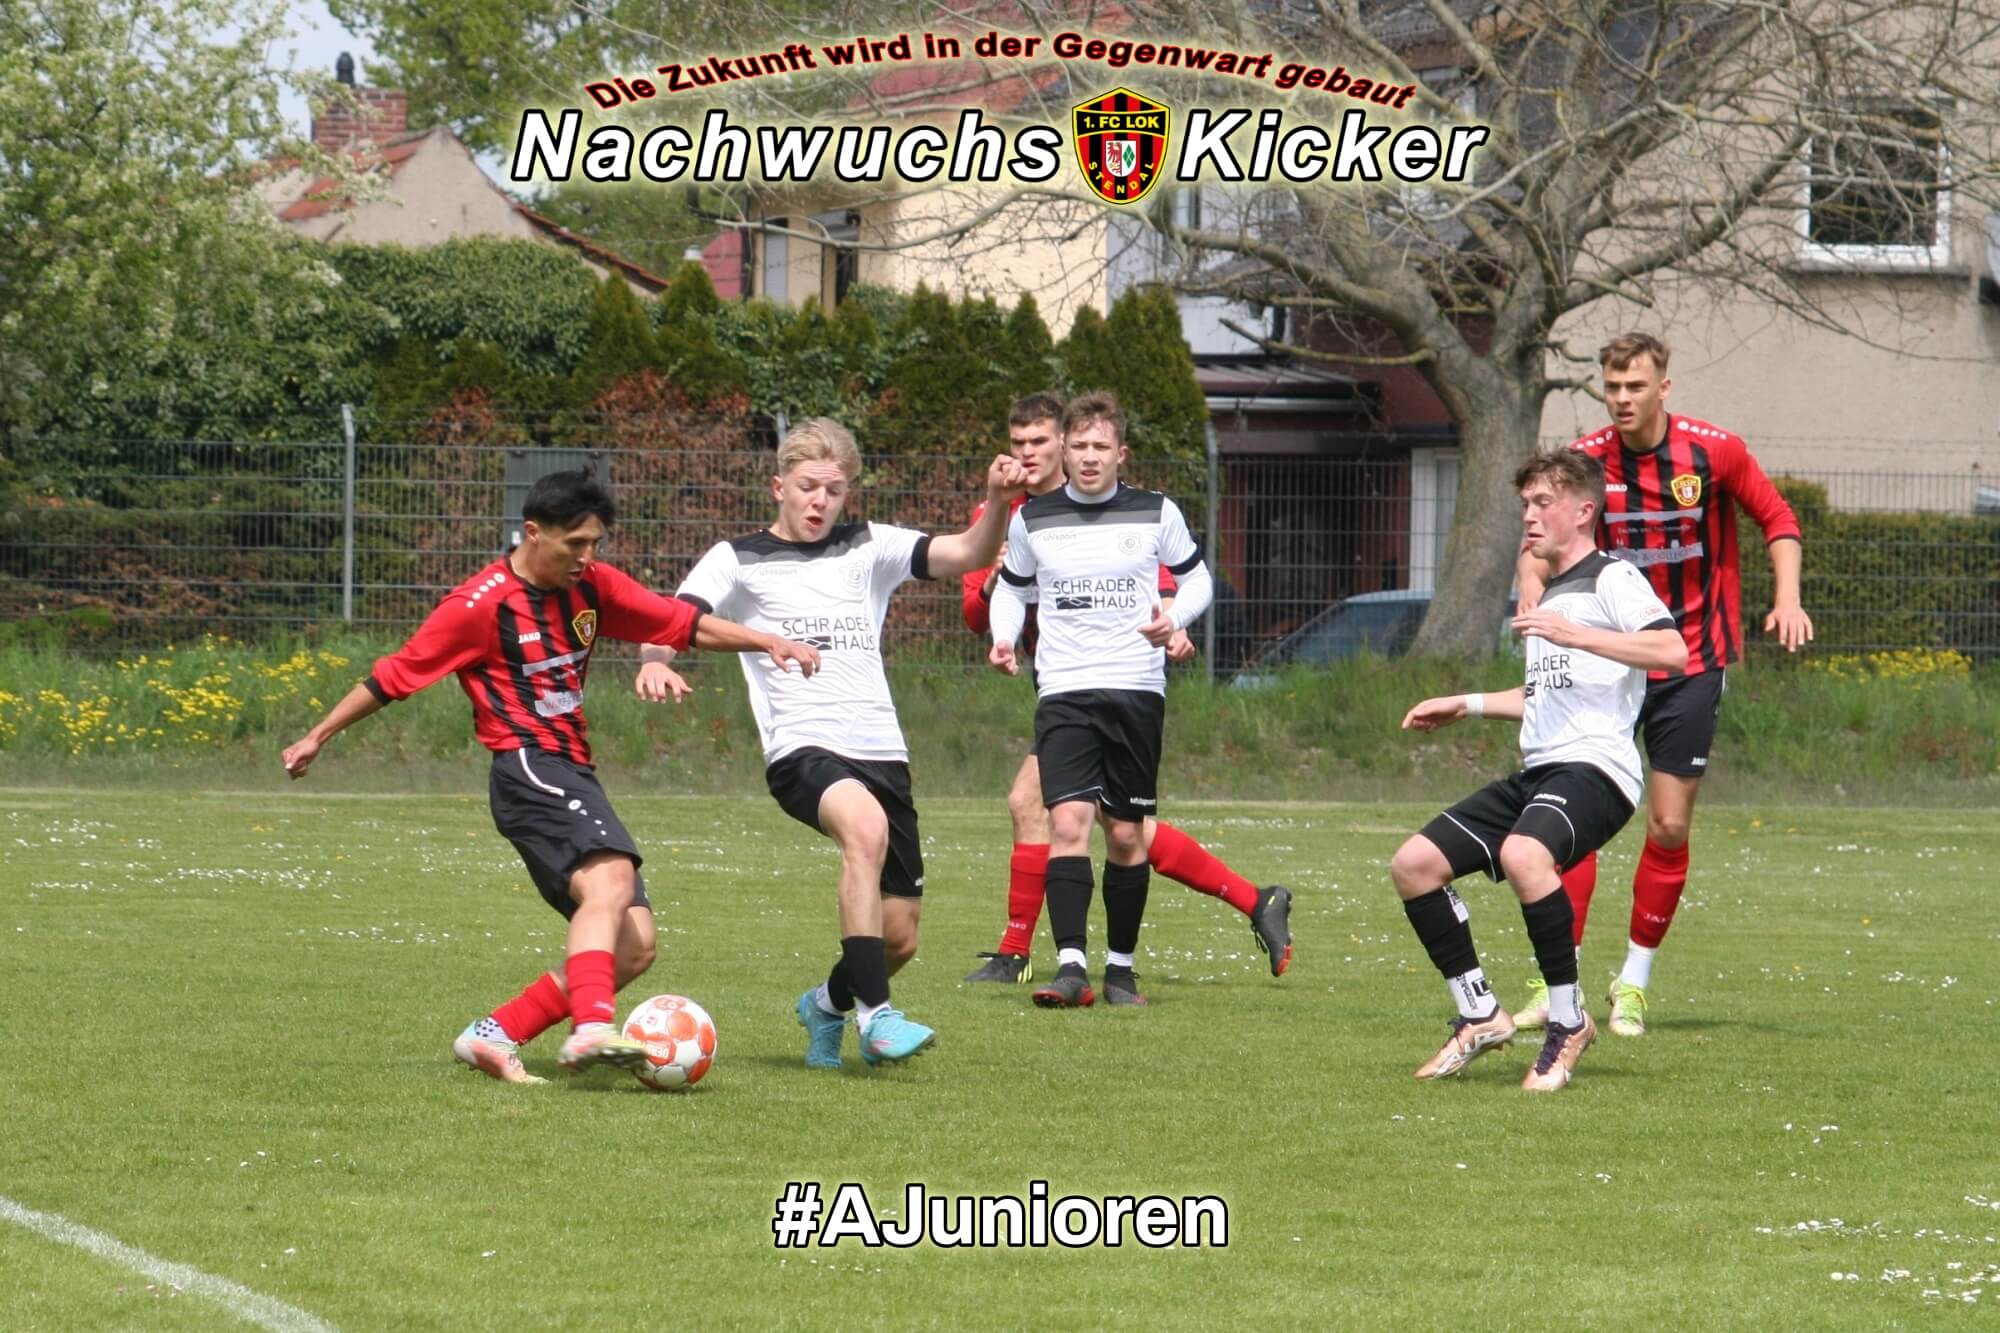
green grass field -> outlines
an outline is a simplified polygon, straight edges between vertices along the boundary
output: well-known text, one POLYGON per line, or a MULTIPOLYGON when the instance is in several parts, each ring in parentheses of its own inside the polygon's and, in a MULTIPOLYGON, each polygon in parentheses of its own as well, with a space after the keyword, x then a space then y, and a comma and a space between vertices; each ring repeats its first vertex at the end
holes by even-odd
MULTIPOLYGON (((285 1304, 272 1326, 365 1329, 600 1327, 1323 1327, 1990 1326, 2000 1287, 2000 1177, 1992 1038, 2000 995, 2000 826, 1989 813, 1709 807, 1697 828, 1695 881, 1656 974, 1654 1034, 1634 1043, 1602 1036, 1567 1093, 1536 1098, 1517 1087, 1534 1047, 1524 1040, 1438 1087, 1409 1077, 1443 1037, 1450 1004, 1387 886, 1385 858, 1431 807, 1191 804, 1169 813, 1252 877, 1295 887, 1296 964, 1275 982, 1237 915, 1156 876, 1140 961, 1151 1010, 1041 1013, 1018 990, 959 984, 1001 925, 1007 834, 999 801, 925 804, 929 887, 922 956, 896 982, 899 1003, 941 1032, 936 1050, 898 1069, 808 1070, 790 1004, 833 958, 832 852, 764 801, 613 796, 648 853, 662 957, 625 999, 678 990, 705 1004, 722 1033, 715 1072, 693 1093, 660 1096, 608 1071, 539 1088, 501 1087, 451 1062, 451 1036, 561 955, 561 930, 490 825, 483 798, 339 797, 337 762, 286 793, 1 792, 0 1205, 0 1326, 13 1329, 236 1327, 229 1306, 18 1223, 22 1209, 58 1216, 285 1304), (772 1201, 793 1181, 862 1182, 885 1213, 910 1181, 950 1194, 1215 1194, 1230 1205, 1227 1248, 774 1249, 772 1201)), ((1466 883, 1483 961, 1510 1003, 1532 968, 1518 912, 1506 888, 1466 883)), ((1594 1005, 1621 957, 1635 829, 1608 851, 1583 970, 1594 1005)), ((553 1038, 528 1048, 530 1068, 553 1075, 553 1038)))

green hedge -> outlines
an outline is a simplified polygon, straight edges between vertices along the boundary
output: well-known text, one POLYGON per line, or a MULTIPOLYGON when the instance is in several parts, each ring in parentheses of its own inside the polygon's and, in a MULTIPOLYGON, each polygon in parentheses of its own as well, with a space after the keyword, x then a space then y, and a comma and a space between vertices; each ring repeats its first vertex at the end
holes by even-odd
MULTIPOLYGON (((1848 649, 1919 648, 1959 651, 1978 658, 2000 655, 2000 519, 1939 513, 1850 513, 1831 509, 1824 486, 1782 475, 1773 480, 1799 517, 1804 543, 1801 601, 1814 622, 1818 645, 1848 649)), ((1743 598, 1746 638, 1763 652, 1772 652, 1770 640, 1761 634, 1761 623, 1772 602, 1771 567, 1759 548, 1754 524, 1744 525, 1743 598)))
MULTIPOLYGON (((423 248, 322 246, 329 278, 324 301, 279 315, 276 334, 249 347, 223 318, 186 321, 162 356, 170 379, 135 371, 99 404, 92 431, 0 443, 0 612, 11 618, 53 616, 79 606, 114 616, 128 642, 186 634, 202 624, 260 617, 310 623, 337 613, 339 566, 339 452, 285 442, 338 440, 340 403, 353 402, 362 443, 430 446, 362 455, 359 584, 447 584, 464 573, 467 527, 496 517, 501 485, 494 445, 589 446, 623 451, 615 479, 636 504, 668 504, 673 514, 626 513, 650 535, 702 517, 735 520, 744 466, 768 442, 753 412, 833 416, 849 425, 875 464, 868 484, 902 520, 955 527, 970 502, 963 465, 939 461, 1005 448, 1005 408, 1025 391, 1111 388, 1122 395, 1135 445, 1135 479, 1176 492, 1196 524, 1201 510, 1180 463, 1202 458, 1205 406, 1169 295, 1129 291, 1105 319, 1086 309, 1066 340, 1055 341, 1030 297, 1004 308, 990 298, 859 288, 837 310, 718 300, 700 263, 683 264, 658 300, 640 301, 621 278, 598 279, 566 252, 530 242, 472 239, 423 248), (398 482, 433 481, 425 514, 399 512, 398 482), (910 497, 935 493, 922 513, 910 497)), ((413 621, 428 605, 421 591, 371 591, 358 616, 413 621)), ((70 642, 99 638, 101 615, 63 620, 70 642)))

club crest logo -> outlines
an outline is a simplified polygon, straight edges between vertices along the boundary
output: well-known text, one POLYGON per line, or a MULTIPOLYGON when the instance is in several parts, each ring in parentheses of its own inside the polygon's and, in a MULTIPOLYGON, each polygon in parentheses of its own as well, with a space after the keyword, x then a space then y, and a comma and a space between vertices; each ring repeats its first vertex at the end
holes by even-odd
POLYGON ((1085 180, 1100 197, 1111 203, 1130 204, 1144 197, 1160 177, 1166 159, 1170 112, 1168 106, 1121 87, 1086 100, 1072 108, 1072 127, 1078 162, 1085 180))
POLYGON ((588 649, 593 643, 597 628, 598 612, 594 609, 585 609, 580 611, 572 618, 571 625, 575 639, 583 648, 588 649))
POLYGON ((1700 502, 1702 491, 1702 480, 1697 474, 1682 474, 1673 478, 1670 483, 1670 492, 1678 504, 1685 508, 1695 506, 1700 502))

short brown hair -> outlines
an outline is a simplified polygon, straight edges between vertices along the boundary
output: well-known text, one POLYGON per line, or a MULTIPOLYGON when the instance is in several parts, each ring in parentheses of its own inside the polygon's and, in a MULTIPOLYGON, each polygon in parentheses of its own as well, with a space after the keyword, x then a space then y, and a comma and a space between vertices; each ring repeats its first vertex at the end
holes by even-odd
POLYGON ((1063 422, 1065 406, 1063 401, 1058 395, 1048 392, 1036 392, 1017 398, 1010 406, 1007 422, 1009 427, 1025 427, 1041 420, 1049 420, 1056 423, 1059 431, 1063 422))
POLYGON ((1656 369, 1664 375, 1668 367, 1670 350, 1661 340, 1643 332, 1631 332, 1622 335, 1601 347, 1598 356, 1600 367, 1617 370, 1627 369, 1640 355, 1650 357, 1656 369))
POLYGON ((850 484, 858 479, 862 469, 862 462, 854 437, 844 426, 829 417, 808 418, 791 429, 779 444, 777 451, 777 469, 780 476, 787 474, 791 468, 804 461, 829 461, 837 465, 850 484))
POLYGON ((1083 426, 1101 421, 1112 425, 1117 444, 1125 444, 1126 419, 1115 393, 1107 390, 1096 390, 1081 395, 1071 400, 1062 418, 1063 433, 1067 436, 1083 426))
POLYGON ((1603 513, 1605 496, 1605 476, 1603 466, 1597 457, 1584 451, 1567 447, 1537 454, 1522 465, 1514 475, 1514 484, 1516 491, 1524 491, 1534 482, 1545 479, 1555 488, 1593 501, 1598 515, 1603 513))

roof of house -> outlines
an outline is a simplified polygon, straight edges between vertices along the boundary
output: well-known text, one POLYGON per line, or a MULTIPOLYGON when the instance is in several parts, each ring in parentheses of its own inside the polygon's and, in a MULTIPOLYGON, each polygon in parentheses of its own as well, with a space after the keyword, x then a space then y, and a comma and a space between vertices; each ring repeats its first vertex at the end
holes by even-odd
MULTIPOLYGON (((361 172, 380 172, 393 178, 420 149, 424 140, 441 131, 434 128, 407 132, 382 142, 351 150, 336 156, 344 156, 361 172)), ((337 194, 338 182, 333 176, 319 175, 307 182, 295 198, 279 207, 277 215, 281 222, 300 222, 355 205, 353 197, 337 194)), ((274 174, 294 169, 300 164, 292 157, 271 160, 267 165, 274 174)))
POLYGON ((1352 376, 1257 353, 1230 355, 1211 355, 1197 358, 1195 374, 1205 396, 1238 398, 1279 397, 1291 399, 1322 398, 1332 402, 1351 400, 1363 396, 1363 382, 1352 376))
POLYGON ((557 242, 578 249, 599 263, 617 270, 630 280, 657 294, 670 286, 670 279, 662 277, 571 230, 549 218, 510 198, 512 208, 547 237, 557 242))
MULTIPOLYGON (((596 263, 617 270, 630 281, 655 294, 666 289, 671 281, 575 232, 509 196, 481 170, 461 141, 447 127, 435 126, 427 129, 410 131, 376 144, 350 150, 343 155, 362 173, 378 173, 393 180, 430 138, 437 137, 460 150, 482 183, 506 200, 512 210, 548 240, 576 250, 596 263)), ((277 206, 277 217, 283 222, 296 223, 357 206, 354 197, 340 193, 339 183, 333 176, 319 175, 305 183, 295 196, 277 206)), ((274 173, 297 168, 296 159, 276 159, 266 165, 274 173)))

